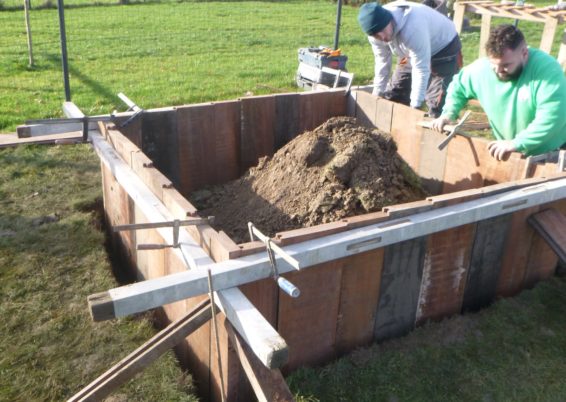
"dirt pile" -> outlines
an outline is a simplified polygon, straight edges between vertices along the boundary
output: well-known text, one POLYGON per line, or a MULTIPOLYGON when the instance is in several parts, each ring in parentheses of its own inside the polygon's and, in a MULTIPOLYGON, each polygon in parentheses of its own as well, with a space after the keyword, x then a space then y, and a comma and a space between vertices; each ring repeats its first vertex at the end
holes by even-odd
POLYGON ((423 199, 426 195, 419 187, 417 177, 396 152, 396 145, 390 135, 358 125, 353 117, 336 117, 329 120, 314 130, 302 134, 280 149, 271 159, 266 157, 239 179, 224 185, 211 187, 194 192, 189 199, 200 211, 202 216, 215 215, 215 228, 224 231, 236 242, 249 241, 247 222, 251 221, 265 234, 272 236, 277 232, 335 221, 342 218, 380 210, 384 206, 423 199))

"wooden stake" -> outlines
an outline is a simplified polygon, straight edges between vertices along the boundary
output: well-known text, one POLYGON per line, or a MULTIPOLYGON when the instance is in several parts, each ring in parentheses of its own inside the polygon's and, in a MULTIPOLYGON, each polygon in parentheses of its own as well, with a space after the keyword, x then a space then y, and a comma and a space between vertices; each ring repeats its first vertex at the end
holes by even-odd
POLYGON ((211 304, 209 299, 205 299, 182 318, 172 323, 148 341, 88 385, 68 400, 69 402, 82 401, 98 401, 104 398, 117 388, 143 370, 164 353, 195 331, 208 321, 212 316, 211 304))
POLYGON ((268 369, 258 360, 249 347, 234 330, 230 324, 226 324, 226 329, 231 343, 239 357, 242 366, 259 402, 272 402, 293 401, 295 400, 286 383, 279 369, 268 369))

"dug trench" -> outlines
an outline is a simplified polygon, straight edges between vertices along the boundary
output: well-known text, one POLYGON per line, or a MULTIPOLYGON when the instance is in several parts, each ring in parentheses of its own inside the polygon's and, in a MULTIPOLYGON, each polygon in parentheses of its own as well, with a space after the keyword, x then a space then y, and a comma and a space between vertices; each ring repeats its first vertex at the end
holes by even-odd
POLYGON ((343 218, 381 210, 385 206, 420 200, 426 196, 417 176, 398 154, 395 142, 389 134, 362 126, 353 117, 333 117, 315 129, 301 134, 276 152, 271 158, 265 157, 260 159, 258 165, 250 169, 238 179, 226 184, 206 187, 190 194, 189 199, 199 210, 202 216, 214 216, 214 228, 225 232, 237 243, 248 241, 247 223, 251 222, 269 237, 278 232, 336 221, 343 218))

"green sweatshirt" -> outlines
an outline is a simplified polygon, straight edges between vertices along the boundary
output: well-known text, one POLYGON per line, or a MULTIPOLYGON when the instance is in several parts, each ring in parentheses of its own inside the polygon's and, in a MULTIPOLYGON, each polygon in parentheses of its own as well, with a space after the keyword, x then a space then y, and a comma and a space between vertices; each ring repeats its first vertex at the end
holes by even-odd
POLYGON ((456 119, 460 110, 464 107, 469 99, 478 99, 486 113, 496 139, 501 140, 513 140, 517 150, 527 155, 534 155, 556 150, 566 143, 566 78, 558 62, 551 56, 537 49, 530 48, 528 62, 517 80, 503 82, 498 79, 487 58, 478 59, 455 75, 447 91, 446 103, 443 109, 443 116, 456 119))

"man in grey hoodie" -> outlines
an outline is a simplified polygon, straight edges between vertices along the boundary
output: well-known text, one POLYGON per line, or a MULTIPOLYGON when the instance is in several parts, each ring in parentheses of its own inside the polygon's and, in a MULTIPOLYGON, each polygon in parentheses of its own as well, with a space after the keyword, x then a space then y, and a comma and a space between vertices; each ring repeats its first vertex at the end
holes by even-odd
POLYGON ((446 90, 453 76, 462 67, 461 43, 453 23, 450 19, 426 5, 405 1, 396 1, 382 6, 376 3, 365 3, 359 10, 358 21, 362 29, 368 36, 375 58, 374 94, 393 101, 409 105, 414 108, 420 108, 425 100, 431 117, 440 117, 446 94, 446 90), (392 54, 397 56, 398 64, 388 86, 392 54))

